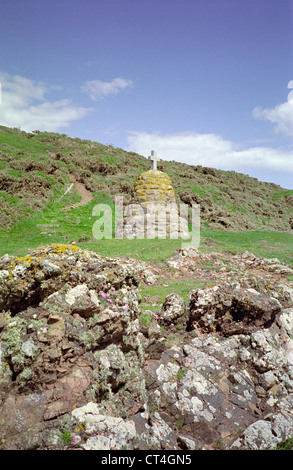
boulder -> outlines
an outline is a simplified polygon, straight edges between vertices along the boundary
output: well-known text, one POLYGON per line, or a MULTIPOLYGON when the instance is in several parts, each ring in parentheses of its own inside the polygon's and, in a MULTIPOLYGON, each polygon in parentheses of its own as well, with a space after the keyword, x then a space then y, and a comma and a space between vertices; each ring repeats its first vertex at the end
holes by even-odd
POLYGON ((159 315, 159 319, 160 323, 167 325, 182 323, 185 324, 186 322, 185 314, 186 312, 186 305, 183 299, 179 295, 175 293, 171 293, 166 297, 159 315))
POLYGON ((86 405, 74 410, 71 412, 72 422, 72 426, 83 429, 86 439, 80 446, 86 450, 119 450, 124 449, 131 450, 135 447, 133 444, 137 438, 134 422, 130 420, 124 420, 121 418, 108 415, 104 407, 94 403, 89 403, 86 405))
POLYGON ((233 285, 224 285, 226 284, 202 289, 198 289, 192 292, 189 309, 188 330, 198 327, 204 332, 220 332, 226 336, 237 334, 246 334, 261 328, 270 326, 281 311, 281 305, 278 300, 261 293, 252 288, 242 288, 239 284, 233 285))

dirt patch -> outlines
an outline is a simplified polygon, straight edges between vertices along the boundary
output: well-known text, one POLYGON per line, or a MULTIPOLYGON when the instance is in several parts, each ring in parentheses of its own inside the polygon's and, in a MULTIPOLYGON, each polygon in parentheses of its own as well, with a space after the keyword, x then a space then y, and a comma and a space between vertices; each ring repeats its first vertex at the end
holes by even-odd
POLYGON ((93 196, 92 192, 87 189, 83 183, 77 181, 74 175, 70 175, 70 179, 74 184, 75 187, 77 191, 80 195, 81 197, 81 201, 72 205, 67 206, 62 210, 69 210, 80 206, 84 206, 91 202, 93 198, 93 196))

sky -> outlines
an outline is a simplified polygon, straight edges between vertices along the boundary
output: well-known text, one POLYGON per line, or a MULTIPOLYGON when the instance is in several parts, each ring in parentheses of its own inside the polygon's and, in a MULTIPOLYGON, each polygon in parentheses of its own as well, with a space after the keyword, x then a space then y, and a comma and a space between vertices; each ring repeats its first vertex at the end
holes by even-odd
POLYGON ((0 0, 0 124, 28 131, 38 130, 62 133, 135 152, 148 157, 152 149, 156 150, 159 158, 244 173, 264 181, 276 183, 284 188, 293 189, 293 0, 24 0, 0 0))

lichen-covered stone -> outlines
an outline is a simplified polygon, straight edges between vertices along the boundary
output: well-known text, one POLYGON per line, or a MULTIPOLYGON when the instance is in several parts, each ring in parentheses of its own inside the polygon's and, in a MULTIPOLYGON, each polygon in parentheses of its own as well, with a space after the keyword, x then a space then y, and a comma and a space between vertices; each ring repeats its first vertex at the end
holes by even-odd
POLYGON ((186 310, 186 305, 183 299, 179 295, 175 293, 171 293, 166 297, 161 310, 159 318, 162 324, 172 324, 174 325, 180 322, 186 325, 186 320, 185 316, 186 310))
POLYGON ((191 293, 190 307, 189 328, 194 328, 197 324, 203 331, 212 332, 220 331, 225 335, 230 335, 251 332, 263 327, 269 327, 281 311, 281 305, 276 299, 267 296, 251 288, 245 289, 239 285, 233 286, 224 285, 222 286, 216 286, 204 289, 199 289, 191 293))
POLYGON ((161 171, 157 170, 150 170, 141 174, 140 174, 135 183, 134 188, 134 201, 142 205, 153 202, 156 203, 162 203, 167 204, 176 202, 174 190, 172 186, 171 180, 167 174, 161 171))
MULTIPOLYGON (((5 256, 0 259, 1 302, 4 307, 0 315, 0 449, 62 449, 75 448, 88 450, 135 449, 147 450, 244 449, 272 449, 293 435, 293 348, 292 287, 282 279, 283 274, 279 273, 280 284, 270 284, 266 279, 255 275, 235 282, 218 282, 216 286, 192 291, 189 306, 175 293, 168 295, 157 312, 148 326, 143 326, 141 320, 139 282, 147 282, 149 267, 139 261, 103 258, 95 253, 64 245, 50 245, 30 252, 29 257, 19 258, 5 256)), ((206 259, 222 266, 216 254, 204 254, 189 248, 172 259, 184 270, 206 259)), ((230 256, 233 261, 254 268, 258 266, 270 276, 273 271, 265 271, 266 263, 250 253, 230 256)))
POLYGON ((117 450, 126 449, 130 450, 135 448, 136 434, 136 429, 133 421, 126 421, 121 418, 107 415, 106 410, 102 407, 94 403, 88 403, 88 404, 72 411, 71 413, 75 426, 82 426, 85 434, 88 438, 82 446, 86 450, 117 450))
MULTIPOLYGON (((76 407, 84 404, 89 400, 108 401, 108 409, 117 415, 124 415, 142 406, 146 399, 146 395, 142 373, 143 350, 139 338, 138 320, 140 296, 138 290, 139 276, 130 263, 123 264, 118 260, 105 259, 94 253, 81 250, 76 247, 55 245, 32 251, 28 257, 21 258, 3 257, 0 261, 0 267, 4 268, 5 276, 0 276, 3 288, 0 294, 2 305, 7 311, 2 311, 0 337, 1 349, 0 400, 0 432, 1 446, 8 449, 28 448, 27 437, 37 429, 46 429, 45 423, 56 421, 76 407), (30 402, 30 407, 23 399, 24 395, 30 402), (40 272, 45 273, 40 283, 40 272), (42 399, 34 400, 38 396, 42 399)), ((38 447, 42 446, 43 435, 41 431, 33 443, 38 447)))

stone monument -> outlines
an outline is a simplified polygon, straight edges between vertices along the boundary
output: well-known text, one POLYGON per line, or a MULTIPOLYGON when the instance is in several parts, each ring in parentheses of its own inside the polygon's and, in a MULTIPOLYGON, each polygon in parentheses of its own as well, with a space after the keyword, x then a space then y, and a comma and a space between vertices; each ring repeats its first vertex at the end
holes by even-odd
POLYGON ((179 215, 178 208, 172 183, 168 175, 161 171, 157 170, 157 153, 152 150, 151 155, 148 159, 151 160, 151 169, 139 175, 135 183, 132 199, 124 212, 124 218, 118 223, 116 231, 116 238, 188 238, 188 218, 187 213, 179 215))

